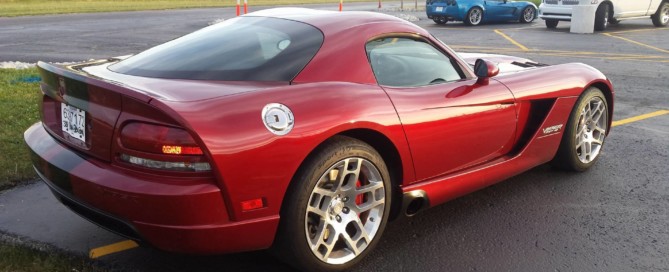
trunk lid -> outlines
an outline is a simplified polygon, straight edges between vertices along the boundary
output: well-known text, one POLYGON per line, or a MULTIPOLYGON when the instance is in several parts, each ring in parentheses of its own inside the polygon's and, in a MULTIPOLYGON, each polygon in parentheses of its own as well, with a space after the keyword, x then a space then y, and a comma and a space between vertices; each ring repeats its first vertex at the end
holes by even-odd
POLYGON ((288 84, 288 82, 271 82, 267 83, 247 82, 215 82, 187 80, 178 80, 147 78, 117 74, 106 69, 108 61, 105 60, 66 66, 55 65, 39 62, 38 68, 42 78, 41 89, 44 94, 40 106, 41 119, 46 130, 56 139, 82 153, 107 162, 113 160, 114 141, 121 123, 132 119, 178 126, 185 126, 178 123, 175 118, 149 104, 153 99, 186 102, 208 99, 288 84))

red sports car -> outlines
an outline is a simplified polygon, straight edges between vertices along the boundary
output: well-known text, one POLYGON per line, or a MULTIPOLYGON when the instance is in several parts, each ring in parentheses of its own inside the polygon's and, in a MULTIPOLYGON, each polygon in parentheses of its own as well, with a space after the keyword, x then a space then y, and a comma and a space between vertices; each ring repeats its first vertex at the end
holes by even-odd
POLYGON ((24 132, 36 170, 58 199, 73 211, 111 231, 167 251, 202 254, 236 252, 272 248, 281 259, 300 269, 318 271, 347 269, 359 261, 378 243, 388 220, 416 212, 485 187, 547 162, 568 170, 584 171, 597 161, 610 128, 614 95, 612 85, 600 71, 583 64, 545 65, 510 56, 457 54, 421 27, 391 16, 366 12, 333 12, 304 9, 280 8, 257 12, 219 23, 129 57, 113 58, 66 66, 38 63, 42 79, 41 121, 24 132))

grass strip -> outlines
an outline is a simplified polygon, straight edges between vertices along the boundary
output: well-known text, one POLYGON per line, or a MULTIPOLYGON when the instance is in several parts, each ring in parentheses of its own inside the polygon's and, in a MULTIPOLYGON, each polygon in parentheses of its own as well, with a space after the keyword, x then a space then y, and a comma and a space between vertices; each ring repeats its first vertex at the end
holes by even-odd
POLYGON ((40 98, 39 83, 39 75, 35 67, 30 69, 0 69, 0 190, 2 190, 15 185, 22 181, 32 179, 36 176, 32 168, 27 147, 25 145, 23 139, 23 133, 27 128, 38 120, 38 99, 40 98))
POLYGON ((81 272, 88 271, 92 272, 105 271, 110 271, 114 268, 98 261, 88 259, 84 256, 71 254, 54 247, 50 245, 37 242, 31 242, 24 237, 20 237, 0 232, 0 272, 40 272, 44 271, 63 272, 81 272))
MULTIPOLYGON (((69 13, 88 13, 101 12, 124 11, 154 10, 196 8, 221 7, 232 7, 236 5, 236 0, 144 0, 142 1, 130 0, 38 0, 0 0, 0 17, 9 17, 31 15, 62 14, 69 13)), ((258 0, 260 1, 249 0, 248 2, 251 7, 264 6, 306 4, 327 3, 331 3, 334 7, 338 7, 339 1, 327 0, 258 0)), ((350 0, 344 2, 363 2, 363 0, 350 0)))

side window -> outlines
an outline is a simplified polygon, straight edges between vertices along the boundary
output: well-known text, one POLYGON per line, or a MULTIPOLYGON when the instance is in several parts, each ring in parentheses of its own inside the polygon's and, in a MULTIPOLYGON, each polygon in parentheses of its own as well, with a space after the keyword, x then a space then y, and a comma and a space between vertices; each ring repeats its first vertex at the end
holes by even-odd
POLYGON ((414 87, 453 81, 459 80, 463 78, 462 74, 456 67, 451 59, 446 55, 429 44, 423 41, 406 38, 382 38, 367 42, 366 49, 368 57, 377 81, 380 85, 400 87, 414 87))

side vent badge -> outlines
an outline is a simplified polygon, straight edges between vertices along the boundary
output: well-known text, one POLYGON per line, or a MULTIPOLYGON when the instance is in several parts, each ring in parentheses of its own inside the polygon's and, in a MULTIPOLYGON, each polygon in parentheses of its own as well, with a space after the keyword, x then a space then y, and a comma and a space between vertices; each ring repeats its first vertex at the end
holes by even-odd
POLYGON ((266 128, 272 133, 276 135, 285 135, 289 133, 292 129, 294 125, 294 117, 292 111, 286 106, 282 104, 276 103, 270 103, 265 106, 262 111, 262 116, 263 122, 266 128))

